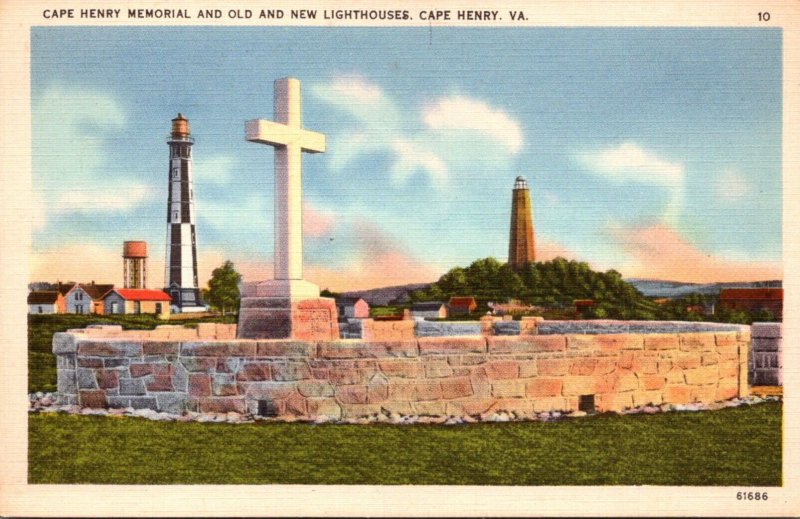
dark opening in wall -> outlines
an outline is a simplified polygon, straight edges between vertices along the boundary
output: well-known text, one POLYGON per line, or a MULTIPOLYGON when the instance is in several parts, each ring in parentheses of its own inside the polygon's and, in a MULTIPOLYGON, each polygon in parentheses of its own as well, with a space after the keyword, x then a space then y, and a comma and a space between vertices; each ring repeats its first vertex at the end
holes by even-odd
POLYGON ((579 398, 579 410, 588 413, 595 413, 595 395, 581 395, 579 398))
POLYGON ((278 416, 278 409, 274 401, 268 400, 258 400, 257 416, 266 417, 273 417, 278 416))

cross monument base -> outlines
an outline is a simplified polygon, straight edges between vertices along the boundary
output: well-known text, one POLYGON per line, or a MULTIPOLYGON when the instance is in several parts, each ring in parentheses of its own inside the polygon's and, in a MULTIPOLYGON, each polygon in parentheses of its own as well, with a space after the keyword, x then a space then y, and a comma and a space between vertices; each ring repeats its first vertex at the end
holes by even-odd
POLYGON ((338 314, 334 298, 319 298, 319 287, 305 280, 271 280, 264 282, 243 285, 237 330, 237 338, 246 339, 292 339, 310 341, 339 339, 338 314))

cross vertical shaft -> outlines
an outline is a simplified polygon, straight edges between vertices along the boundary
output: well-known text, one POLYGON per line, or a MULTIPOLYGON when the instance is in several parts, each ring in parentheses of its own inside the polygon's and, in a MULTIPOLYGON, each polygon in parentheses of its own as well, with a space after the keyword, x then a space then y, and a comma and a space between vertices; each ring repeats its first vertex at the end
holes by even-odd
POLYGON ((325 135, 302 129, 302 113, 300 81, 293 78, 285 78, 274 81, 274 121, 254 120, 246 122, 246 137, 248 141, 270 145, 275 148, 275 215, 274 280, 299 280, 303 279, 302 223, 302 152, 325 152, 325 135))

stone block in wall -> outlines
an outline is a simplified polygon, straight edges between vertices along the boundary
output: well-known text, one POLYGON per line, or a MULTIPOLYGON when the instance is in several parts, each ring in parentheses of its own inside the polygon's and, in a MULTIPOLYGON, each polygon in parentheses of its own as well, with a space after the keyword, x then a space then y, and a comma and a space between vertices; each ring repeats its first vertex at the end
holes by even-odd
POLYGON ((96 377, 99 389, 117 389, 119 386, 119 372, 116 370, 107 370, 101 369, 96 372, 96 377))
POLYGON ((567 340, 564 336, 552 335, 526 335, 524 336, 496 336, 487 338, 488 352, 496 354, 509 353, 513 354, 526 353, 555 352, 561 352, 566 350, 567 346, 567 340))
POLYGON ((512 360, 492 360, 487 363, 485 367, 485 371, 490 380, 497 380, 514 379, 519 377, 519 362, 512 360))
POLYGON ((521 328, 519 321, 500 321, 492 323, 492 329, 493 335, 502 336, 507 336, 511 335, 516 336, 520 335, 521 328))
POLYGON ((595 365, 595 369, 593 374, 598 375, 604 375, 609 374, 613 372, 617 369, 617 359, 605 357, 597 358, 597 361, 595 365))
POLYGON ((535 360, 521 360, 518 362, 519 366, 519 378, 529 378, 538 376, 538 362, 535 360))
POLYGON ((181 415, 186 409, 186 404, 188 397, 186 393, 176 392, 168 393, 160 393, 154 397, 156 398, 157 411, 181 415))
POLYGON ((644 336, 644 348, 647 350, 675 350, 679 348, 679 341, 677 336, 673 334, 653 334, 644 336))
POLYGON ((367 384, 372 377, 377 373, 377 368, 372 368, 367 367, 363 368, 334 368, 329 370, 328 377, 331 383, 335 385, 344 385, 367 384))
POLYGON ((570 376, 572 375, 563 377, 562 395, 567 396, 578 396, 582 395, 595 394, 599 381, 598 377, 592 376, 570 376))
POLYGON ((445 360, 434 361, 435 360, 424 361, 425 371, 425 378, 441 378, 450 376, 453 374, 453 370, 445 360))
POLYGON ((53 333, 52 348, 52 352, 57 355, 73 354, 77 352, 77 340, 74 334, 62 332, 53 333))
POLYGON ((721 381, 719 385, 716 389, 714 400, 717 401, 729 400, 738 396, 738 383, 734 382, 721 381))
POLYGON ((737 333, 733 332, 725 332, 723 333, 717 333, 714 335, 715 339, 715 343, 718 350, 721 347, 737 346, 737 333))
POLYGON ((536 398, 560 396, 562 394, 563 380, 560 378, 537 378, 526 382, 526 396, 532 398, 536 398))
POLYGON ((692 369, 700 367, 702 363, 702 355, 698 352, 687 352, 679 354, 675 361, 678 367, 682 369, 692 369))
POLYGON ((388 377, 411 378, 422 378, 425 374, 424 364, 420 362, 412 362, 400 360, 380 360, 378 365, 382 373, 383 373, 388 377))
POLYGON ((680 344, 681 351, 702 352, 710 352, 715 350, 716 346, 715 338, 714 334, 708 333, 682 333, 678 335, 680 344))
POLYGON ((81 390, 79 393, 79 403, 82 407, 97 408, 104 408, 108 407, 108 402, 106 396, 106 392, 103 390, 81 390))
POLYGON ((271 362, 249 360, 245 362, 240 370, 236 374, 237 381, 267 381, 272 379, 271 372, 271 362))
POLYGON ((123 378, 119 380, 119 391, 120 395, 145 395, 146 393, 145 382, 143 378, 135 379, 129 379, 123 378))
POLYGON ((180 342, 174 341, 153 341, 145 340, 142 344, 142 350, 144 355, 178 355, 180 352, 180 342))
POLYGON ((496 402, 495 398, 466 398, 459 400, 451 400, 447 402, 446 409, 446 414, 452 416, 467 416, 478 417, 489 411, 496 402))
POLYGON ((59 369, 57 372, 57 389, 60 394, 66 394, 77 395, 77 385, 76 370, 68 369, 59 369))
POLYGON ((234 374, 224 374, 219 373, 211 375, 212 396, 234 396, 238 394, 238 389, 234 374))
POLYGON ((198 323, 196 330, 197 330, 197 339, 217 339, 216 328, 216 323, 198 323))
POLYGON ((716 384, 719 380, 719 369, 717 365, 710 366, 703 366, 699 368, 689 369, 684 372, 686 383, 689 385, 699 385, 716 384))
POLYGON ((249 400, 268 400, 272 401, 285 400, 293 393, 297 391, 297 384, 289 382, 254 382, 246 384, 245 397, 249 400))
POLYGON ((309 415, 322 420, 339 420, 342 416, 342 409, 338 402, 332 398, 308 398, 307 403, 308 411, 309 415))
POLYGON ((317 357, 322 358, 333 359, 350 358, 415 357, 419 355, 417 340, 397 340, 395 341, 349 341, 321 342, 318 344, 317 357))
MULTIPOLYGON (((76 369, 76 359, 75 355, 68 354, 57 355, 56 359, 57 369, 76 369)), ((102 361, 99 361, 99 366, 96 367, 102 367, 102 361)))
POLYGON ((565 375, 569 373, 572 361, 570 359, 558 358, 554 358, 550 359, 539 359, 537 363, 538 374, 547 376, 554 375, 565 375))
POLYGON ((198 342, 185 342, 181 343, 181 356, 212 357, 226 357, 230 356, 247 357, 251 357, 256 356, 257 350, 257 342, 253 340, 238 340, 229 342, 216 341, 198 342))
POLYGON ((634 407, 633 399, 634 391, 628 391, 630 392, 618 393, 609 393, 597 395, 595 400, 596 410, 603 412, 612 411, 617 412, 634 407))
POLYGON ((96 378, 95 380, 94 370, 85 368, 78 368, 77 375, 78 389, 98 389, 96 378))
POLYGON ((593 375, 597 366, 597 359, 590 357, 580 357, 572 359, 569 373, 572 375, 593 375))
POLYGON ((305 341, 274 339, 272 340, 258 341, 256 355, 260 357, 299 357, 308 358, 316 355, 317 346, 315 342, 305 341))
POLYGON ((473 391, 472 382, 469 377, 462 376, 445 379, 440 381, 441 393, 443 399, 452 399, 468 397, 473 395, 473 391))
POLYGON ((442 391, 441 382, 434 380, 421 380, 423 381, 418 381, 413 384, 414 390, 412 400, 415 401, 423 401, 438 400, 442 399, 442 391))
POLYGON ((336 389, 335 399, 341 404, 367 404, 367 386, 363 385, 346 385, 344 386, 338 386, 336 389))
POLYGON ((782 338, 782 323, 753 323, 751 326, 751 334, 752 338, 782 338))
POLYGON ((413 414, 421 416, 447 416, 448 413, 447 408, 447 403, 442 401, 428 401, 424 402, 416 402, 412 403, 413 414))
POLYGON ((701 386, 691 386, 691 398, 693 402, 710 403, 714 401, 716 396, 718 387, 715 385, 705 385, 701 386))
POLYGON ((663 393, 659 390, 645 390, 643 391, 634 391, 632 395, 633 403, 634 407, 642 407, 648 405, 659 405, 663 403, 663 393))
POLYGON ((617 374, 613 379, 613 392, 624 392, 633 391, 639 388, 639 378, 635 373, 628 371, 624 371, 617 374))
POLYGON ((718 364, 720 359, 718 354, 711 352, 704 352, 701 357, 701 365, 705 366, 718 364))
POLYGON ((691 388, 685 385, 669 384, 664 388, 664 403, 675 404, 685 404, 692 401, 691 394, 691 388))
POLYGON ((302 380, 297 383, 297 389, 302 396, 307 397, 334 397, 334 388, 329 382, 322 380, 302 380))
POLYGON ((311 371, 307 363, 299 361, 295 362, 290 361, 288 362, 277 362, 272 365, 272 378, 276 381, 293 381, 307 379, 311 379, 312 375, 311 371))
POLYGON ((645 355, 645 353, 652 353, 650 352, 637 352, 634 356, 631 370, 640 374, 654 374, 658 372, 658 358, 651 355, 645 355))
POLYGON ((492 396, 500 398, 521 398, 525 396, 525 381, 517 379, 518 380, 497 380, 492 383, 492 396))
POLYGON ((214 373, 216 366, 216 358, 208 357, 181 357, 180 360, 181 365, 190 372, 214 373))
POLYGON ((205 412, 226 413, 230 412, 243 413, 247 411, 244 397, 199 397, 196 404, 199 412, 205 412))
POLYGON ((78 340, 77 351, 79 356, 112 357, 137 357, 143 355, 142 346, 142 342, 136 341, 88 339, 78 340))
POLYGON ((734 342, 733 344, 727 345, 717 346, 717 350, 719 357, 721 361, 730 360, 734 360, 738 359, 739 355, 738 344, 734 342))
POLYGON ((666 385, 666 377, 659 375, 645 375, 639 378, 640 389, 647 391, 659 390, 663 389, 666 385))
MULTIPOLYGON (((78 367, 91 368, 100 368, 104 367, 105 363, 103 358, 95 357, 82 357, 77 359, 77 363, 78 367)), ((115 360, 114 358, 109 360, 115 360)), ((58 357, 61 358, 61 356, 58 357)))
POLYGON ((439 321, 416 321, 416 336, 420 338, 427 337, 442 337, 465 336, 481 336, 481 323, 476 321, 463 322, 449 321, 445 322, 439 321))
POLYGON ((500 398, 481 416, 485 419, 495 413, 501 413, 513 414, 516 418, 521 419, 525 418, 529 419, 533 417, 533 402, 527 399, 511 398, 500 398))
POLYGON ((237 336, 237 324, 216 323, 216 338, 219 340, 234 340, 237 336))
POLYGON ((420 355, 451 354, 478 353, 485 353, 487 350, 487 338, 481 337, 422 337, 418 339, 420 355))

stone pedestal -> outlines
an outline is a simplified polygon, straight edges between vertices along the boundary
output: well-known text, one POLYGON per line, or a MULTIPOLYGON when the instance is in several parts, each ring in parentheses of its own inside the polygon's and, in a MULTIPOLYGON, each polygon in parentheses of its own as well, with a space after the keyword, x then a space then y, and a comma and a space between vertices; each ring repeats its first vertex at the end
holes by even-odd
POLYGON ((237 338, 248 339, 292 339, 310 341, 339 339, 338 315, 334 298, 319 298, 319 289, 313 284, 303 280, 275 280, 243 286, 237 331, 237 338))

